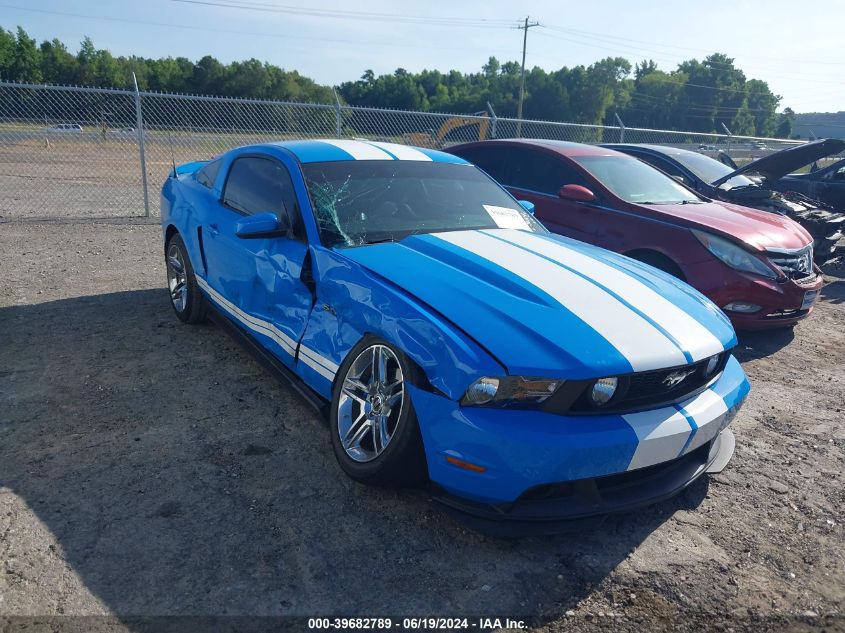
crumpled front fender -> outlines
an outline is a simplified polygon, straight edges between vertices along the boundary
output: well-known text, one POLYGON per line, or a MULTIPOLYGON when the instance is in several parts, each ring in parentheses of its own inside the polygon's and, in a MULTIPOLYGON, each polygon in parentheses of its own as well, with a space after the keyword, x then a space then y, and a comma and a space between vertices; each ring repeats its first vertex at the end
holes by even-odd
POLYGON ((301 373, 308 384, 326 398, 330 398, 334 376, 348 353, 365 335, 370 334, 383 338, 401 350, 421 368, 432 387, 454 401, 459 399, 471 383, 481 376, 506 374, 504 367, 479 345, 430 307, 420 302, 397 286, 337 253, 320 247, 312 247, 313 271, 316 287, 316 301, 301 346, 314 359, 323 358, 322 366, 327 372, 304 365, 301 373))

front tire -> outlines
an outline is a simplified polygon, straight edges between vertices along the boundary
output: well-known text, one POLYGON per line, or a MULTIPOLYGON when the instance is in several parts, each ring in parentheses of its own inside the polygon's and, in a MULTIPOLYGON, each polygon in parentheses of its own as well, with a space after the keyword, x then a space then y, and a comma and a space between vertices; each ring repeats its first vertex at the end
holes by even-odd
POLYGON ((175 232, 167 242, 165 249, 165 257, 169 292, 172 306, 177 317, 185 323, 194 324, 205 321, 207 310, 206 301, 197 283, 195 274, 184 243, 180 235, 175 232))
POLYGON ((348 476, 363 483, 394 486, 415 485, 423 482, 427 476, 423 446, 416 415, 406 386, 416 380, 418 371, 408 360, 403 353, 377 337, 365 337, 349 354, 339 369, 331 403, 330 426, 333 449, 340 466, 348 476))
POLYGON ((683 281, 686 281, 684 274, 676 263, 666 256, 656 252, 650 251, 639 251, 627 254, 629 257, 658 269, 671 275, 683 281))

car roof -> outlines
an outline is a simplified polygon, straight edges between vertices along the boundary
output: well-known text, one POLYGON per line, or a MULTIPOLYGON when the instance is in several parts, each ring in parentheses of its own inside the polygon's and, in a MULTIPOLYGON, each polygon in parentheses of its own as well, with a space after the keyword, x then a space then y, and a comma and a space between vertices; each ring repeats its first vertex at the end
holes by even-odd
POLYGON ((287 149, 302 163, 371 160, 391 161, 395 160, 469 164, 464 160, 454 155, 435 150, 398 144, 365 140, 339 139, 315 139, 309 140, 279 141, 265 145, 287 149))
POLYGON ((604 144, 604 147, 623 151, 627 148, 636 149, 643 149, 655 153, 662 154, 668 156, 681 156, 690 154, 699 156, 702 155, 695 151, 662 145, 652 144, 632 144, 604 144))
POLYGON ((450 148, 458 150, 464 147, 478 147, 498 145, 511 145, 515 144, 526 145, 545 148, 568 157, 579 156, 602 156, 621 155, 621 154, 609 148, 596 145, 591 145, 566 141, 539 139, 502 139, 498 140, 488 140, 470 143, 450 148))

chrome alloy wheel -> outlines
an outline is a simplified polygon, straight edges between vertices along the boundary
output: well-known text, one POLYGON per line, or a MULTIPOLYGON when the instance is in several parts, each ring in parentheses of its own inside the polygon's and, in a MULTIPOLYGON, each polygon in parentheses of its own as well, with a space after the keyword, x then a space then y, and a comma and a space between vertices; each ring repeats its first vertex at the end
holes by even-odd
POLYGON ((347 455, 356 462, 369 462, 379 456, 385 449, 395 433, 402 411, 404 396, 404 378, 400 362, 394 352, 387 346, 376 344, 362 350, 349 367, 343 380, 341 393, 337 405, 337 431, 342 445, 347 455))
POLYGON ((176 311, 180 313, 184 311, 187 303, 188 294, 187 277, 187 271, 181 250, 176 242, 171 244, 168 249, 166 257, 166 263, 168 282, 171 300, 176 311))

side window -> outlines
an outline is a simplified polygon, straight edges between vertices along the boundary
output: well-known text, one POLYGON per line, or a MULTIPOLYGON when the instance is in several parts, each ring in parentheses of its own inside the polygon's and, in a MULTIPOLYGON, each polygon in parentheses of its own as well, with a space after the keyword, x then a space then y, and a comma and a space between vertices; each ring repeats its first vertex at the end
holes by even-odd
POLYGON ((562 186, 568 184, 576 184, 584 186, 587 184, 581 175, 562 158, 558 158, 541 152, 525 148, 509 147, 507 151, 507 157, 508 173, 504 181, 510 186, 556 196, 562 186))
POLYGON ((197 182, 210 189, 213 187, 221 166, 221 162, 219 159, 209 162, 196 172, 196 178, 197 182))
POLYGON ((504 185, 505 166, 503 159, 503 148, 491 145, 487 147, 476 147, 462 150, 459 155, 466 160, 476 165, 497 181, 504 185))
POLYGON ((222 200, 224 204, 241 213, 252 214, 267 212, 281 213, 286 212, 290 216, 294 229, 294 235, 298 238, 304 237, 304 230, 299 214, 295 193, 289 172, 282 164, 273 159, 254 157, 243 157, 235 160, 229 171, 222 200))

